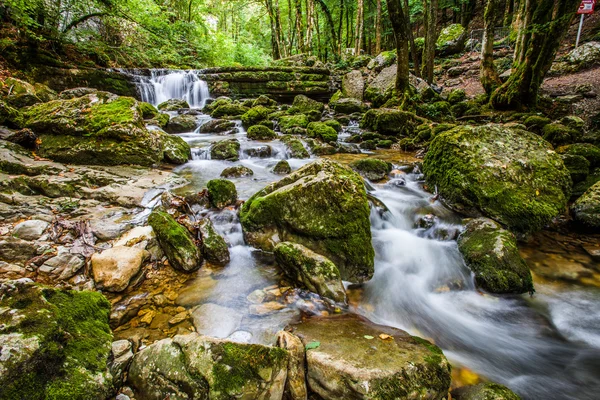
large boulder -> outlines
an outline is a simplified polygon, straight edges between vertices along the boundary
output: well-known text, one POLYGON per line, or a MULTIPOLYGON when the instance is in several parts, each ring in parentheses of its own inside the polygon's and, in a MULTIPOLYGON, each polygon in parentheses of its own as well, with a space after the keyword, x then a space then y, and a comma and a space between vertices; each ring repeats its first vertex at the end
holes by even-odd
POLYGON ((98 292, 59 290, 36 285, 27 278, 16 281, 8 281, 0 285, 0 320, 2 328, 0 332, 0 398, 5 399, 67 399, 80 400, 109 398, 112 390, 112 378, 107 367, 111 350, 112 335, 108 322, 111 304, 98 292))
POLYGON ((374 324, 363 318, 352 314, 341 316, 314 318, 294 326, 294 334, 298 336, 306 347, 307 380, 310 389, 325 400, 350 399, 443 399, 447 394, 450 384, 450 365, 440 349, 427 341, 410 335, 406 332, 398 329, 374 324))
POLYGON ((423 164, 423 170, 430 188, 437 188, 442 197, 455 209, 469 215, 477 215, 482 213, 519 232, 530 232, 538 230, 564 211, 571 192, 571 181, 569 172, 559 155, 553 151, 551 146, 537 135, 518 129, 513 129, 496 125, 474 126, 467 125, 454 128, 437 135, 431 143, 423 164))
POLYGON ((336 113, 343 114, 361 113, 366 111, 369 108, 366 104, 355 98, 337 98, 339 99, 334 99, 330 102, 330 106, 336 113))
POLYGON ((147 130, 144 124, 143 115, 138 103, 134 98, 117 96, 104 92, 98 92, 80 97, 37 104, 23 111, 23 126, 30 129, 39 136, 39 155, 64 163, 110 165, 129 164, 152 165, 162 160, 166 134, 159 130, 147 130))
POLYGON ((226 179, 214 179, 207 182, 207 187, 209 199, 211 205, 216 208, 221 209, 228 206, 235 205, 237 198, 237 191, 234 183, 226 179))
POLYGON ((338 302, 346 302, 346 295, 339 271, 335 264, 328 259, 299 244, 287 242, 281 242, 275 247, 274 251, 277 262, 286 275, 295 282, 313 292, 338 302))
POLYGON ((246 344, 202 336, 192 333, 158 341, 142 350, 135 355, 129 371, 128 381, 134 388, 138 398, 149 400, 220 399, 231 399, 235 398, 269 400, 282 398, 286 380, 288 357, 287 351, 283 349, 255 344, 246 344))
POLYGON ((210 149, 212 159, 220 160, 237 161, 239 158, 240 142, 236 139, 228 139, 219 141, 213 144, 210 149))
POLYGON ((469 386, 465 386, 452 390, 452 399, 459 400, 521 400, 520 397, 505 386, 495 383, 487 382, 469 386))
POLYGON ((378 71, 395 63, 397 58, 396 51, 392 50, 393 51, 384 51, 371 60, 367 66, 368 69, 378 71))
POLYGON ((573 214, 576 221, 587 227, 596 229, 600 229, 600 182, 597 182, 592 186, 573 204, 572 209, 573 214))
POLYGON ((392 165, 388 162, 381 160, 373 158, 364 158, 366 159, 356 160, 349 165, 362 176, 372 181, 379 181, 385 179, 392 169, 392 165))
POLYGON ((292 107, 289 112, 304 114, 307 114, 312 111, 321 112, 324 110, 324 104, 308 97, 304 95, 299 95, 295 97, 292 107))
POLYGON ((365 88, 365 83, 364 79, 360 70, 353 70, 343 76, 342 83, 342 92, 344 96, 348 98, 353 98, 362 101, 365 88))
POLYGON ((375 107, 378 107, 384 104, 391 96, 395 86, 397 70, 397 65, 395 64, 383 69, 371 82, 367 87, 364 93, 364 99, 367 101, 372 102, 375 107))
POLYGON ((520 255, 514 235, 500 226, 494 221, 487 218, 480 218, 469 221, 458 240, 458 247, 468 267, 473 271, 477 285, 487 291, 498 294, 513 293, 533 293, 534 289, 530 271, 525 261, 520 255))
POLYGON ((213 264, 224 266, 230 261, 230 256, 228 247, 226 241, 216 231, 210 219, 204 218, 198 223, 198 227, 202 240, 202 252, 207 261, 213 264))
POLYGON ((452 24, 442 29, 436 43, 436 52, 440 55, 445 56, 459 53, 464 50, 467 37, 467 30, 460 24, 452 24))
POLYGON ((591 41, 583 44, 570 52, 567 56, 569 63, 576 65, 586 66, 588 67, 600 62, 600 42, 591 41))
POLYGON ((189 145, 185 140, 177 136, 165 135, 162 137, 163 141, 163 160, 166 162, 179 165, 187 162, 191 157, 191 149, 189 145))
POLYGON ((191 272, 200 268, 203 260, 200 250, 189 231, 181 225, 169 214, 161 210, 154 210, 148 218, 148 223, 153 229, 156 234, 158 242, 166 255, 171 266, 176 269, 186 272, 191 272))
POLYGON ((197 120, 195 116, 187 114, 182 114, 174 117, 170 119, 166 127, 166 132, 177 134, 175 133, 193 132, 196 128, 197 124, 197 120))
POLYGON ((91 262, 94 280, 98 288, 113 292, 121 292, 127 288, 131 280, 139 274, 143 262, 150 256, 146 250, 134 247, 116 246, 105 250, 101 253, 96 253, 91 257, 91 262))
POLYGON ((250 244, 271 252, 279 241, 289 241, 301 244, 333 261, 340 271, 342 279, 352 281, 362 281, 370 279, 373 273, 374 263, 374 251, 372 246, 369 217, 370 211, 363 182, 359 175, 350 169, 330 160, 320 160, 306 165, 279 181, 271 184, 251 197, 242 207, 240 217, 246 239, 250 244))
POLYGON ((424 118, 419 117, 415 114, 407 111, 403 111, 396 109, 383 108, 370 110, 364 115, 360 125, 362 128, 378 132, 383 135, 398 136, 412 136, 417 126, 427 122, 424 118))

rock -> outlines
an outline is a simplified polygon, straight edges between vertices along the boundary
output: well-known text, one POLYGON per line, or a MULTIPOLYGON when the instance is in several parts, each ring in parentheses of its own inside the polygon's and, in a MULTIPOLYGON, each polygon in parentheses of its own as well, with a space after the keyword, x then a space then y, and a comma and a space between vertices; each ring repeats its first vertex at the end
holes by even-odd
POLYGON ((238 166, 230 167, 226 168, 221 172, 220 176, 224 178, 237 178, 249 176, 252 176, 254 173, 251 169, 245 166, 240 165, 238 166))
POLYGON ((104 217, 102 218, 95 218, 90 221, 90 227, 95 237, 102 241, 106 241, 115 239, 122 235, 126 231, 130 228, 130 225, 126 223, 118 223, 113 220, 115 219, 109 219, 104 217))
POLYGON ((2 352, 0 359, 0 384, 2 397, 8 399, 104 399, 111 395, 112 379, 107 367, 111 346, 112 336, 108 321, 110 304, 99 292, 60 290, 36 285, 29 279, 4 282, 0 287, 0 310, 4 310, 2 316, 3 329, 0 333, 0 348, 2 352))
POLYGON ((303 114, 297 114, 295 115, 283 116, 279 118, 279 125, 280 131, 284 134, 293 134, 297 128, 307 128, 309 121, 307 116, 303 114))
POLYGON ((168 259, 171 266, 178 270, 186 272, 191 272, 200 268, 203 261, 201 253, 189 231, 178 223, 173 217, 164 211, 154 210, 148 218, 148 223, 153 229, 160 245, 168 259))
POLYGON ((307 131, 308 137, 313 138, 317 138, 326 143, 336 142, 338 138, 338 135, 335 129, 326 124, 322 122, 311 122, 307 127, 307 131))
POLYGON ((515 230, 522 232, 532 232, 540 229, 554 218, 562 213, 570 196, 571 182, 569 171, 565 167, 559 155, 552 151, 550 145, 535 134, 516 129, 511 129, 496 125, 477 126, 459 126, 437 135, 431 142, 423 164, 423 170, 430 188, 437 187, 441 195, 453 208, 469 215, 476 215, 480 212, 515 230))
POLYGON ((571 178, 574 184, 585 180, 589 174, 590 168, 590 163, 585 157, 578 155, 565 154, 561 154, 561 157, 565 166, 570 172, 571 178))
POLYGON ((313 318, 294 326, 294 334, 298 336, 306 347, 307 380, 310 389, 325 400, 344 399, 440 399, 446 397, 450 384, 450 365, 439 348, 423 339, 411 336, 402 330, 374 324, 363 318, 352 314, 346 314, 341 316, 313 318))
POLYGON ((271 140, 276 138, 277 134, 271 129, 265 126, 261 125, 253 125, 248 129, 247 134, 248 139, 255 140, 271 140))
POLYGON ((17 238, 8 237, 3 240, 0 240, 0 260, 13 263, 24 263, 38 254, 35 245, 28 241, 17 238))
POLYGON ((585 43, 571 51, 567 56, 569 63, 577 65, 585 66, 589 67, 596 63, 600 62, 600 42, 592 42, 594 41, 585 43))
POLYGON ((49 225, 49 223, 45 221, 39 220, 29 220, 20 223, 14 227, 12 234, 15 237, 25 240, 36 240, 40 238, 49 225))
POLYGON ((266 145, 262 146, 245 148, 243 151, 244 154, 251 158, 267 158, 271 157, 272 153, 272 149, 269 145, 266 145))
POLYGON ((280 140, 285 143, 288 148, 288 153, 291 158, 298 158, 300 159, 309 158, 310 156, 308 152, 300 140, 289 136, 288 137, 284 137, 280 140))
POLYGON ((138 226, 124 233, 114 244, 114 246, 124 246, 133 247, 143 243, 147 244, 151 244, 156 243, 156 236, 151 226, 138 226))
POLYGON ((542 116, 536 115, 531 115, 523 120, 523 124, 527 127, 527 129, 535 133, 541 133, 543 128, 547 125, 551 123, 550 119, 542 116))
POLYGON ((385 103, 391 96, 395 86, 397 69, 397 65, 395 64, 383 69, 371 82, 367 87, 364 94, 364 99, 367 101, 372 102, 374 107, 379 107, 385 103))
MULTIPOLYGON (((20 79, 9 77, 4 80, 4 84, 7 96, 4 97, 10 105, 17 108, 21 108, 34 105, 43 101, 38 97, 34 86, 20 79), (9 91, 11 95, 7 95, 9 91)), ((0 82, 0 87, 2 86, 2 82, 0 82)))
POLYGON ((105 250, 101 253, 96 253, 92 256, 91 261, 93 276, 97 287, 104 290, 112 292, 120 292, 126 289, 133 278, 140 272, 143 262, 149 257, 149 253, 143 249, 121 246, 117 246, 105 250))
POLYGON ((244 114, 249 110, 248 108, 238 104, 224 104, 217 107, 212 111, 210 115, 214 118, 231 117, 240 117, 244 114))
POLYGON ((253 108, 254 107, 258 106, 273 107, 277 106, 277 102, 274 100, 265 95, 260 95, 257 99, 256 98, 252 104, 253 108))
POLYGON ((600 167, 600 148, 592 144, 586 143, 576 143, 569 145, 560 147, 556 149, 557 153, 562 154, 570 155, 581 156, 588 160, 590 167, 594 168, 596 167, 600 167))
POLYGON ((395 63, 397 58, 395 49, 392 51, 385 51, 381 53, 371 60, 367 66, 368 69, 378 71, 395 63))
POLYGON ((597 182, 591 187, 575 202, 571 208, 576 221, 587 227, 596 229, 600 228, 600 182, 597 182))
POLYGON ((558 123, 551 123, 544 126, 542 130, 543 138, 554 146, 558 146, 576 142, 582 138, 582 134, 581 132, 558 123))
POLYGON ((191 159, 191 149, 188 143, 181 137, 175 136, 164 135, 162 139, 163 139, 163 157, 164 161, 170 163, 178 165, 186 163, 187 161, 191 159))
POLYGON ((350 169, 330 160, 318 160, 297 170, 280 181, 271 184, 251 197, 241 208, 240 217, 247 243, 271 252, 279 241, 289 241, 298 243, 332 260, 339 269, 342 279, 352 281, 362 281, 370 279, 373 273, 373 260, 374 252, 372 247, 369 217, 370 212, 363 182, 359 175, 350 169))
POLYGON ((39 136, 39 155, 60 162, 76 164, 115 165, 127 164, 152 165, 163 159, 163 142, 166 135, 163 131, 146 129, 139 103, 135 99, 128 97, 121 97, 104 92, 97 92, 86 96, 65 100, 57 100, 38 104, 23 111, 23 126, 30 129, 39 136))
POLYGON ((345 97, 356 99, 362 102, 363 98, 363 94, 365 87, 365 82, 363 78, 362 74, 360 70, 353 70, 343 76, 342 83, 342 92, 345 97))
POLYGON ((299 95, 294 98, 294 101, 290 110, 291 113, 303 114, 307 114, 311 111, 316 111, 320 113, 324 110, 324 104, 308 97, 304 95, 299 95))
POLYGON ((209 218, 203 218, 198 225, 202 240, 202 252, 205 259, 213 264, 225 266, 230 260, 230 256, 227 244, 223 238, 216 232, 212 223, 209 218))
POLYGON ((275 247, 274 251, 277 262, 286 275, 295 282, 313 292, 338 302, 346 303, 346 295, 339 271, 335 264, 325 257, 320 255, 301 245, 289 242, 281 242, 275 247))
POLYGON ((70 253, 70 249, 63 246, 59 246, 57 255, 46 260, 38 270, 38 272, 47 271, 46 273, 61 280, 68 280, 77 274, 77 272, 81 270, 85 264, 85 259, 80 255, 70 253))
POLYGON ((385 179, 392 169, 392 165, 389 163, 378 159, 370 158, 366 158, 355 161, 350 164, 350 167, 356 171, 362 176, 372 181, 379 181, 385 179))
POLYGON ((199 129, 199 133, 219 133, 228 132, 235 128, 236 126, 235 122, 233 121, 218 119, 213 119, 201 125, 199 129))
POLYGON ((197 120, 195 116, 186 114, 182 114, 174 117, 170 119, 166 127, 166 131, 173 134, 187 132, 192 132, 196 129, 197 125, 197 120))
POLYGON ((224 140, 214 143, 211 147, 211 158, 216 160, 220 160, 237 161, 239 158, 240 142, 236 139, 230 139, 228 140, 224 140))
POLYGON ((262 316, 273 313, 286 308, 286 305, 275 301, 271 301, 264 303, 260 304, 256 304, 250 305, 249 309, 249 313, 253 315, 262 316))
POLYGON ((37 142, 38 136, 31 130, 26 128, 14 132, 5 138, 8 142, 17 144, 27 149, 32 150, 36 150, 38 146, 37 142))
POLYGON ((166 101, 162 103, 161 103, 157 106, 158 110, 163 111, 177 111, 181 109, 189 109, 190 107, 186 100, 180 99, 170 99, 166 101))
POLYGON ((352 98, 340 98, 330 103, 331 108, 337 113, 341 114, 345 114, 362 113, 368 111, 368 106, 364 103, 359 100, 352 98))
POLYGON ((256 106, 251 108, 241 117, 242 123, 244 127, 248 128, 257 124, 264 120, 267 120, 269 115, 271 111, 269 108, 262 106, 256 106))
POLYGON ((452 24, 442 29, 436 42, 436 53, 443 56, 451 55, 459 53, 464 50, 467 37, 467 33, 464 27, 459 24, 452 24))
POLYGON ((196 307, 191 310, 191 314, 197 331, 201 334, 219 338, 225 338, 235 331, 239 329, 243 316, 238 312, 233 309, 212 303, 207 303, 196 307))
POLYGON ((452 391, 452 399, 461 400, 482 400, 486 399, 493 400, 522 400, 519 396, 506 387, 495 383, 487 382, 489 383, 481 383, 477 385, 467 386, 460 387, 452 391))
POLYGON ((514 235, 492 220, 485 218, 479 218, 470 221, 465 227, 465 229, 458 239, 459 250, 463 256, 467 265, 474 272, 476 284, 481 288, 492 293, 500 294, 511 293, 533 293, 534 291, 531 274, 527 264, 520 255, 514 235))
POLYGON ((307 389, 305 373, 305 352, 304 345, 298 337, 286 331, 280 331, 277 335, 277 346, 287 350, 289 355, 287 367, 287 378, 285 386, 285 396, 291 400, 306 400, 308 391, 307 389))
POLYGON ((237 200, 237 193, 235 185, 231 181, 224 179, 213 179, 215 180, 210 180, 207 184, 209 200, 212 206, 219 209, 235 204, 237 200))
POLYGON ((195 334, 177 335, 172 339, 164 339, 154 343, 136 354, 130 368, 129 380, 134 387, 139 398, 150 400, 162 400, 168 398, 172 400, 187 399, 225 399, 235 398, 265 400, 282 398, 285 384, 288 359, 287 351, 283 349, 255 344, 236 343, 231 341, 212 338, 195 334))
POLYGON ((128 369, 134 355, 132 349, 132 343, 128 340, 119 340, 112 343, 111 349, 112 357, 112 361, 110 364, 110 371, 113 377, 113 383, 116 388, 121 387, 124 382, 124 374, 128 369))
POLYGON ((0 125, 4 125, 10 128, 21 128, 21 120, 22 116, 20 111, 7 104, 6 102, 0 100, 0 125))
POLYGON ((286 175, 290 173, 291 172, 291 168, 287 160, 279 160, 273 169, 273 173, 281 175, 286 175))
POLYGON ((369 110, 364 116, 360 124, 361 128, 374 131, 383 135, 398 136, 412 136, 417 126, 427 122, 424 118, 418 117, 414 113, 392 109, 381 108, 369 110))

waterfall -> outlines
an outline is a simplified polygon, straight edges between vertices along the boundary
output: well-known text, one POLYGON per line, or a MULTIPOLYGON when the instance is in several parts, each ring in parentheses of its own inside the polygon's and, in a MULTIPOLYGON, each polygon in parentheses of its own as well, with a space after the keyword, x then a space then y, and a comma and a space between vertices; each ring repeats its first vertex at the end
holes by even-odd
POLYGON ((206 82, 198 78, 198 71, 166 70, 150 70, 151 76, 146 76, 136 75, 135 80, 143 101, 156 105, 173 98, 186 100, 191 108, 200 108, 204 107, 206 100, 210 96, 208 86, 206 82))

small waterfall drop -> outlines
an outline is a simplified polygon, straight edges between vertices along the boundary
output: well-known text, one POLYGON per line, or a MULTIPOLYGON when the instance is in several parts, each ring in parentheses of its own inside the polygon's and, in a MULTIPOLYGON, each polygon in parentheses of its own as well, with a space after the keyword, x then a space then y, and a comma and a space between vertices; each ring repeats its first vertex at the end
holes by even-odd
POLYGON ((170 99, 182 99, 187 101, 191 108, 200 108, 204 107, 206 100, 210 96, 207 83, 198 77, 198 71, 168 70, 151 70, 151 76, 136 76, 136 83, 140 92, 142 100, 156 106, 161 103, 170 99))

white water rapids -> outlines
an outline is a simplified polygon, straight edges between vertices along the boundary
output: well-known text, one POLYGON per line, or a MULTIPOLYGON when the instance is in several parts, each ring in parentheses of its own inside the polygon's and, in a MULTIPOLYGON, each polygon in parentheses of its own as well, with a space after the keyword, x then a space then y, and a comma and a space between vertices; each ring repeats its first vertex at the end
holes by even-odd
POLYGON ((187 101, 191 108, 202 108, 209 96, 209 90, 206 82, 198 78, 198 72, 192 70, 188 71, 170 70, 151 70, 151 76, 135 75, 135 82, 138 88, 142 100, 156 106, 161 103, 170 99, 182 99, 187 101))

